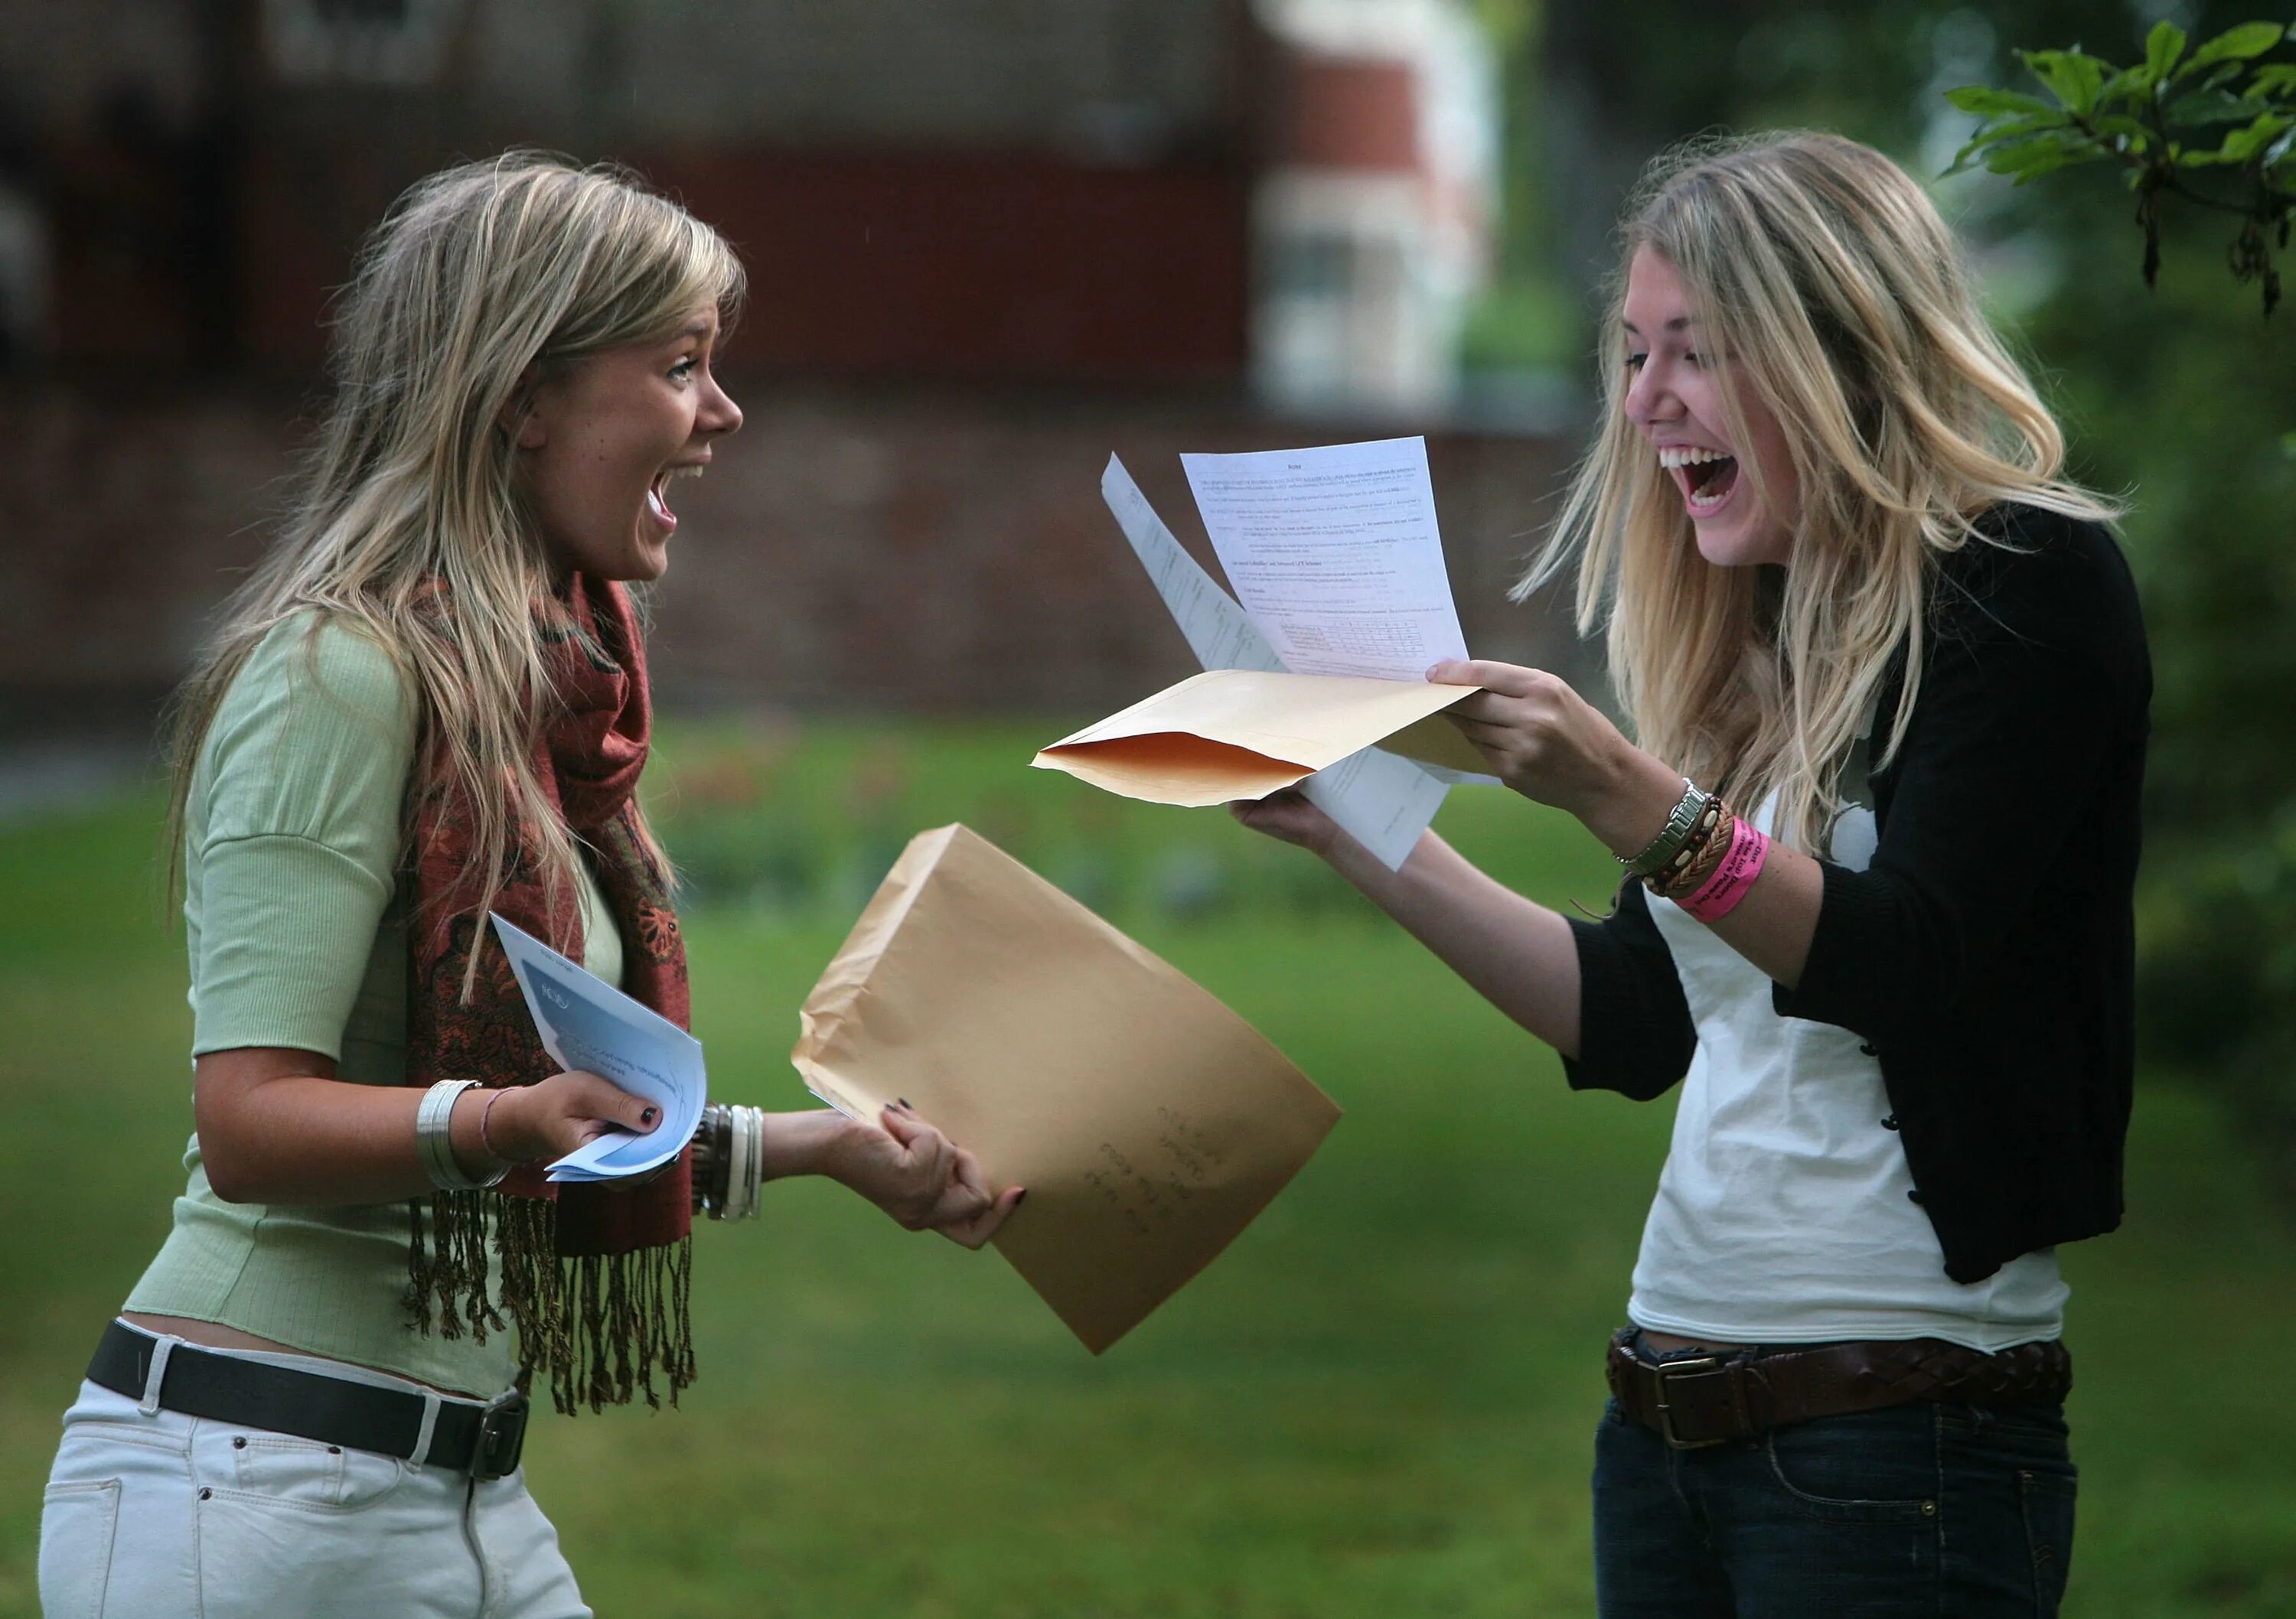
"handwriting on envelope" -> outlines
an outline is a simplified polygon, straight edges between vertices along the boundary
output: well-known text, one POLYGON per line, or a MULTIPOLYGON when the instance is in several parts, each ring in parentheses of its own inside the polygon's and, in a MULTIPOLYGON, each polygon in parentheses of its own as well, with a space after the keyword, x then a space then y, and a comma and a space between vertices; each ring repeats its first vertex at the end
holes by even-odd
POLYGON ((806 1002, 793 1061, 817 1095, 856 1117, 873 1121, 883 1104, 900 1098, 979 1157, 993 1186, 1025 1185, 1029 1195, 995 1239, 996 1247, 1095 1354, 1122 1337, 1227 1247, 1307 1161, 1341 1116, 1339 1108, 1250 1025, 1177 970, 969 830, 954 824, 918 835, 896 863, 806 1002))

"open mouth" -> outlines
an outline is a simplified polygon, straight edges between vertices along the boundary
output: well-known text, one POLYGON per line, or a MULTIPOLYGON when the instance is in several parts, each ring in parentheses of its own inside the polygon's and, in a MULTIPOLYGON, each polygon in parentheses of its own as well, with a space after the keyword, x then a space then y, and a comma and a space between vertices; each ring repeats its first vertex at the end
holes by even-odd
POLYGON ((701 464, 685 464, 664 468, 649 487, 647 494, 647 508, 655 519, 667 530, 674 530, 679 521, 668 504, 668 487, 680 477, 700 478, 703 470, 701 464))
POLYGON ((1659 453, 1660 465, 1670 473, 1681 489, 1688 511, 1694 517, 1708 515, 1718 509, 1735 487, 1739 466, 1734 456, 1702 446, 1677 446, 1663 447, 1659 453))

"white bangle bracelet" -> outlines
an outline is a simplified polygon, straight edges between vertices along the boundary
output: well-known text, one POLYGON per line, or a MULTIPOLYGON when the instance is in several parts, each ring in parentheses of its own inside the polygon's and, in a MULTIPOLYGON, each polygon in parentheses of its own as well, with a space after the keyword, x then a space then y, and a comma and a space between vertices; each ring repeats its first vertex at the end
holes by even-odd
POLYGON ((713 1103, 707 1106, 693 1142, 693 1210, 716 1222, 750 1218, 758 1213, 763 1171, 764 1110, 755 1108, 713 1103))
POLYGON ((449 1133, 453 1108, 462 1094, 478 1083, 468 1079, 436 1082, 426 1090, 418 1106, 415 1124, 416 1146, 424 1168, 434 1186, 444 1190, 473 1190, 496 1185, 507 1174, 510 1165, 505 1162, 488 1179, 474 1179, 464 1172, 453 1152, 449 1133))
POLYGON ((736 1105, 730 1108, 730 1160, 726 1190, 726 1206, 723 1218, 729 1220, 748 1219, 758 1213, 762 1164, 763 1109, 736 1105))

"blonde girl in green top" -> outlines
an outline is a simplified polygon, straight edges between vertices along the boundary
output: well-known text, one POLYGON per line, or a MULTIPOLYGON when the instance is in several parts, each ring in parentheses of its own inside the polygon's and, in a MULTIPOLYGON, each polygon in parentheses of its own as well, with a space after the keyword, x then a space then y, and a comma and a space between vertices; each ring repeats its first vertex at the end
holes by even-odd
POLYGON ((694 1369, 685 1329, 690 1215, 746 1213, 760 1181, 810 1173, 835 1177, 901 1221, 978 1247, 1011 1213, 1021 1189, 992 1192, 972 1157, 899 1109, 868 1125, 830 1113, 717 1109, 694 1149, 647 1184, 555 1191, 538 1167, 607 1129, 651 1130, 652 1109, 594 1074, 552 1072, 482 919, 501 912, 672 1018, 685 1014, 684 954, 663 864, 634 797, 650 720, 643 642, 624 587, 665 572, 676 525, 669 492, 742 422, 710 364, 744 290, 741 266, 718 234, 625 175, 518 153, 439 174, 408 192, 369 242, 333 332, 334 398, 281 540, 237 598, 181 701, 172 842, 181 860, 194 1026, 194 1128, 171 1233, 105 1337, 66 1423, 45 1506, 39 1580, 47 1614, 558 1616, 589 1613, 516 1464, 529 1379, 567 1408, 676 1394, 694 1369))

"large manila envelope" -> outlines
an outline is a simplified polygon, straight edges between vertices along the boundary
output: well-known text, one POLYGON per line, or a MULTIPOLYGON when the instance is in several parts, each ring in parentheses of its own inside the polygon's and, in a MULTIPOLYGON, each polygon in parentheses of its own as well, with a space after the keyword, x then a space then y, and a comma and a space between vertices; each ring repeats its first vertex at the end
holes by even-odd
POLYGON ((898 1098, 978 1157, 993 1187, 1024 1186, 1028 1193, 994 1240, 1001 1252, 1094 1354, 1105 1350, 1218 1255, 1306 1163, 1340 1116, 1340 1109, 1267 1040, 1209 993, 968 829, 955 824, 918 834, 893 867, 807 1001, 792 1060, 818 1096, 864 1121, 898 1098))
POLYGON ((1478 775, 1490 767, 1452 724, 1435 715, 1480 687, 1245 670, 1216 670, 1198 675, 1042 749, 1031 762, 1037 767, 1062 770, 1104 789, 1146 801, 1192 806, 1262 798, 1369 746, 1478 775))

